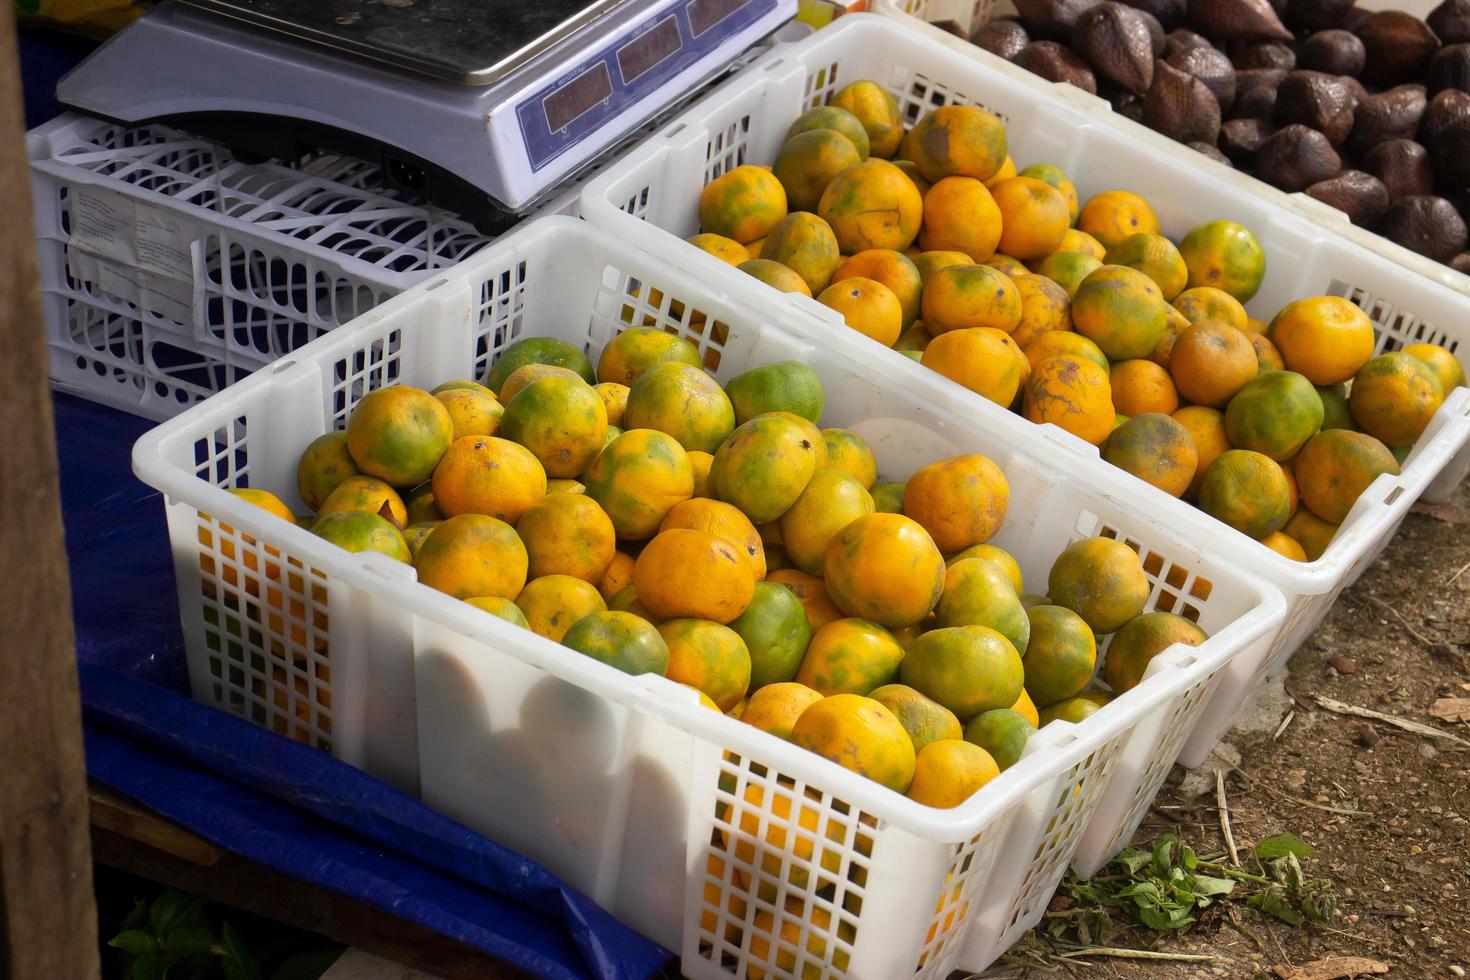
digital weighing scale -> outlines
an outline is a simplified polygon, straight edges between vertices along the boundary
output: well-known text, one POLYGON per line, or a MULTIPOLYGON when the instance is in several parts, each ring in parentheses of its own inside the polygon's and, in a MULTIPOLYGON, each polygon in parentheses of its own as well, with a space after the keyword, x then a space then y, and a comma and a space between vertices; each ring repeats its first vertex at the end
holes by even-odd
POLYGON ((84 112, 129 125, 158 122, 217 140, 243 152, 292 163, 322 148, 380 163, 388 186, 416 194, 496 232, 548 190, 795 15, 797 0, 174 0, 160 5, 101 47, 58 85, 59 100, 84 112))

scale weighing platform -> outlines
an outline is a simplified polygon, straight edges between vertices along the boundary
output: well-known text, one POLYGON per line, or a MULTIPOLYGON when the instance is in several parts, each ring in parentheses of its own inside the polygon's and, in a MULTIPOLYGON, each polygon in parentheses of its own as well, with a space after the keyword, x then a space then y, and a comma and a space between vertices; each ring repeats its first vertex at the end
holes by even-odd
POLYGON ((86 113, 129 125, 158 122, 214 139, 245 153, 292 162, 323 148, 381 164, 386 183, 464 215, 493 233, 544 193, 796 15, 797 0, 171 0, 154 9, 100 48, 58 85, 58 100, 86 113))

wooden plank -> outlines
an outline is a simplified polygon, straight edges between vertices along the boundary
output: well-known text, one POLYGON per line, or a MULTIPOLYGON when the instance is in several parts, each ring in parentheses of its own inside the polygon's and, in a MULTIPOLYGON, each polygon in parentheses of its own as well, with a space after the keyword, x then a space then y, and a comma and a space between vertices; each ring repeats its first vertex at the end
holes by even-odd
POLYGON ((0 661, 5 665, 0 687, 0 929, 0 977, 93 979, 99 975, 84 763, 68 577, 59 503, 58 472, 48 380, 48 359, 40 306, 22 113, 13 3, 0 3, 0 215, 0 410, 0 580, 5 582, 6 598, 0 605, 0 661))
POLYGON ((213 866, 203 866, 96 825, 91 832, 95 861, 194 895, 211 902, 226 905, 325 936, 342 943, 447 980, 512 980, 525 974, 473 948, 440 935, 427 928, 314 885, 278 873, 239 856, 225 852, 213 866))
POLYGON ((193 864, 207 867, 215 865, 226 852, 218 847, 105 786, 94 782, 90 787, 89 796, 91 826, 105 829, 193 864))

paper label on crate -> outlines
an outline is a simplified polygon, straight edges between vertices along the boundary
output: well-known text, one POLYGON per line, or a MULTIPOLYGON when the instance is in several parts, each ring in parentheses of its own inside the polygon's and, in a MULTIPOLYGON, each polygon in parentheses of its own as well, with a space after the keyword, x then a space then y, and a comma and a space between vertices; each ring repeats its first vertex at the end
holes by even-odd
POLYGON ((71 237, 68 243, 68 268, 74 278, 94 283, 98 288, 134 304, 184 324, 193 323, 195 300, 194 247, 202 236, 198 226, 179 217, 113 191, 100 188, 77 187, 71 198, 71 237))

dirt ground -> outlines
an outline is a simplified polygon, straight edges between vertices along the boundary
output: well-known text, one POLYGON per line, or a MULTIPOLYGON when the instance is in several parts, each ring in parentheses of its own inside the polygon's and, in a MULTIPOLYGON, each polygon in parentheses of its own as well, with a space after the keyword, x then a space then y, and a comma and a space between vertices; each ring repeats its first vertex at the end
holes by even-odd
MULTIPOLYGON (((1234 917, 1252 937, 1236 929, 1222 913, 1208 912, 1190 932, 1168 938, 1136 928, 1109 938, 1112 946, 1209 955, 1213 961, 1189 963, 1103 959, 1061 967, 993 967, 984 977, 1042 976, 1195 978, 1268 976, 1275 967, 1300 967, 1328 957, 1362 956, 1388 965, 1388 977, 1465 977, 1470 967, 1470 748, 1323 710, 1309 700, 1313 694, 1427 724, 1470 740, 1470 725, 1438 722, 1428 712, 1435 699, 1470 695, 1470 487, 1467 481, 1446 508, 1415 508, 1385 553, 1340 600, 1290 664, 1289 674, 1253 708, 1251 730, 1231 733, 1223 754, 1250 778, 1226 769, 1228 808, 1234 837, 1243 851, 1252 842, 1286 830, 1318 848, 1303 864, 1307 873, 1334 881, 1340 913, 1330 927, 1290 928, 1235 902, 1234 917), (1280 722, 1293 712, 1290 722, 1277 739, 1280 722)), ((1212 776, 1188 778, 1177 767, 1134 841, 1141 848, 1174 826, 1200 851, 1223 849, 1212 776)))

